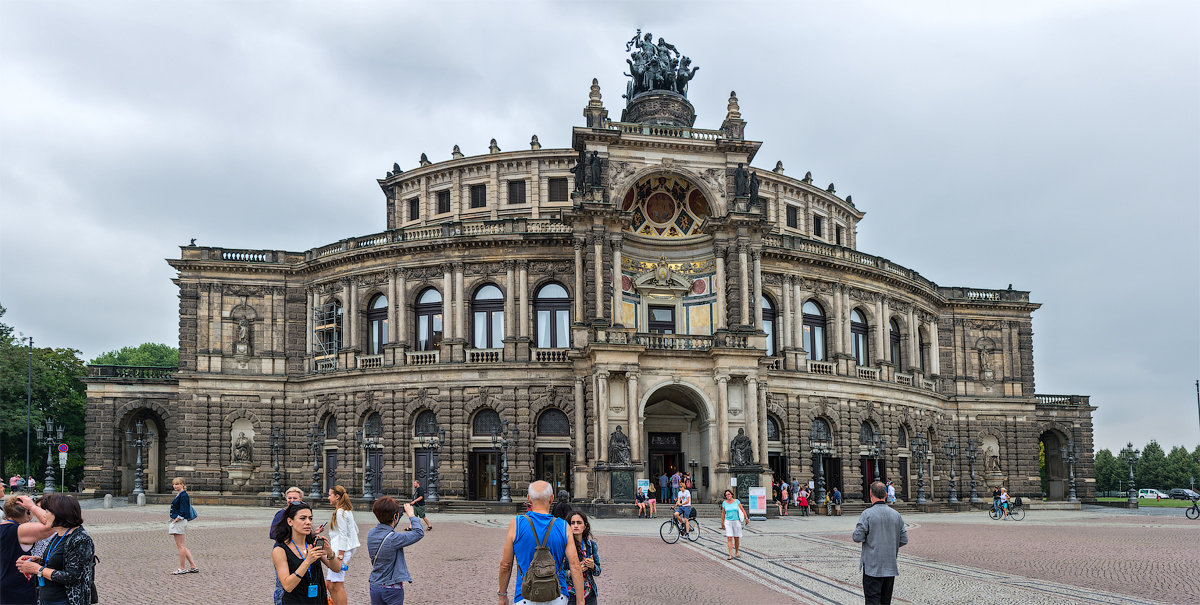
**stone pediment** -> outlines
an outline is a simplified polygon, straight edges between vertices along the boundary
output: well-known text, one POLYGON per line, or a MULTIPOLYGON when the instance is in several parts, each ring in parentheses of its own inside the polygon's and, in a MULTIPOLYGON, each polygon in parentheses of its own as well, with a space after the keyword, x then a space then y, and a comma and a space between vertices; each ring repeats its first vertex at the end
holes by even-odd
POLYGON ((696 419, 699 416, 694 412, 675 403, 670 401, 660 401, 646 407, 644 417, 662 417, 677 418, 682 417, 689 421, 696 419))
POLYGON ((674 296, 680 296, 691 290, 692 284, 691 280, 682 274, 672 270, 664 257, 650 269, 636 276, 633 281, 635 290, 644 294, 666 294, 674 296))

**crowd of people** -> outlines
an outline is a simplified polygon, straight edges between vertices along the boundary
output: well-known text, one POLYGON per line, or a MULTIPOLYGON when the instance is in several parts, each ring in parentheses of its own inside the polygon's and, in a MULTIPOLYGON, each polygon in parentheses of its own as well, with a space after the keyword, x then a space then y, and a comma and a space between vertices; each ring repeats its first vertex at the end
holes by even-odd
POLYGON ((36 501, 28 494, 14 493, 4 497, 4 489, 0 487, 4 517, 0 524, 0 603, 18 605, 32 604, 57 605, 86 605, 97 602, 94 575, 96 561, 94 543, 84 527, 80 505, 74 497, 66 494, 50 493, 36 501))

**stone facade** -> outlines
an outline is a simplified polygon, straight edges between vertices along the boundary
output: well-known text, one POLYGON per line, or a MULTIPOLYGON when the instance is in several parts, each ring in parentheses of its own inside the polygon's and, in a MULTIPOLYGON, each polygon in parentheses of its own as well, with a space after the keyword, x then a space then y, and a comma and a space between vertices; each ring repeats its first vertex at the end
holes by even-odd
MULTIPOLYGON (((739 165, 751 166, 761 143, 747 139, 735 96, 720 131, 677 124, 612 122, 594 84, 582 126, 572 129, 572 148, 507 151, 428 164, 381 179, 388 230, 301 252, 187 246, 170 263, 178 272, 180 366, 170 375, 97 365, 88 381, 88 464, 85 482, 101 492, 127 493, 132 487, 134 449, 125 443, 125 431, 141 420, 156 433, 146 461, 151 491, 169 491, 169 477, 183 475, 195 493, 260 494, 271 490, 271 429, 281 429, 283 484, 342 484, 362 494, 369 461, 376 492, 404 493, 435 464, 442 499, 496 499, 504 453, 494 429, 509 429, 508 466, 513 495, 519 497, 532 478, 546 478, 579 499, 626 500, 635 481, 668 468, 694 472, 701 500, 712 500, 732 479, 764 485, 773 474, 825 481, 860 499, 878 456, 881 476, 896 480, 902 497, 915 498, 919 479, 929 499, 947 500, 953 471, 959 499, 968 499, 972 469, 980 486, 1003 483, 1013 494, 1039 494, 1039 442, 1045 442, 1051 498, 1064 498, 1070 472, 1059 451, 1069 440, 1081 451, 1074 472, 1079 498, 1093 498, 1091 407, 1087 397, 1035 395, 1029 292, 938 286, 911 269, 858 250, 857 225, 865 214, 833 191, 776 171, 753 169, 757 195, 738 196, 739 165), (252 441, 248 479, 230 471, 239 432, 252 441), (751 440, 751 465, 732 466, 729 446, 741 428, 751 440), (619 426, 630 446, 630 464, 615 461, 609 444, 619 426), (918 471, 916 437, 929 440, 928 464, 918 471), (581 151, 594 178, 574 186, 581 151), (358 434, 379 435, 380 448, 362 447, 358 434), (435 458, 428 448, 439 428, 446 433, 435 458), (969 443, 980 451, 973 465, 964 454, 969 443), (887 439, 880 456, 872 436, 887 439), (951 465, 947 443, 959 445, 951 465)), ((635 107, 627 115, 658 115, 662 107, 635 107)))

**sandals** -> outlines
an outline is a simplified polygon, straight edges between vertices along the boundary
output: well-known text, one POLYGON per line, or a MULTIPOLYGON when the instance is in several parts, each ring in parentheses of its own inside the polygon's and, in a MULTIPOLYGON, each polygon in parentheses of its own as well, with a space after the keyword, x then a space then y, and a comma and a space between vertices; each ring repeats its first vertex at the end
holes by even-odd
POLYGON ((188 573, 199 573, 200 570, 198 568, 194 567, 190 569, 189 568, 188 573))
POLYGON ((181 568, 178 568, 178 569, 172 572, 171 571, 171 575, 184 575, 190 572, 181 568))

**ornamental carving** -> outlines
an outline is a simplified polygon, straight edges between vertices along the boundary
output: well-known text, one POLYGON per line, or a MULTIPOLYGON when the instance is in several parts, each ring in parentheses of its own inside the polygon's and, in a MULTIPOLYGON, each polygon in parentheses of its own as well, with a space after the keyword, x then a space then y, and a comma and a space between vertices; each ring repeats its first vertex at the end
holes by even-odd
POLYGON ((529 271, 536 275, 558 275, 567 274, 573 272, 573 261, 534 261, 529 264, 529 271))
POLYGON ((782 282, 779 274, 769 273, 764 273, 762 277, 763 284, 775 286, 780 286, 782 282))
POLYGON ((701 176, 701 180, 707 184, 712 191, 718 192, 722 198, 728 197, 726 190, 726 176, 725 171, 713 168, 704 171, 701 176))
POLYGON ((221 284, 221 294, 231 296, 256 297, 264 295, 265 286, 257 285, 230 284, 221 284))
POLYGON ((638 167, 629 162, 613 162, 609 161, 609 172, 608 181, 613 189, 618 188, 637 171, 638 167))
POLYGON ((354 280, 358 287, 366 288, 387 283, 387 277, 386 273, 382 271, 368 274, 354 276, 354 280))

